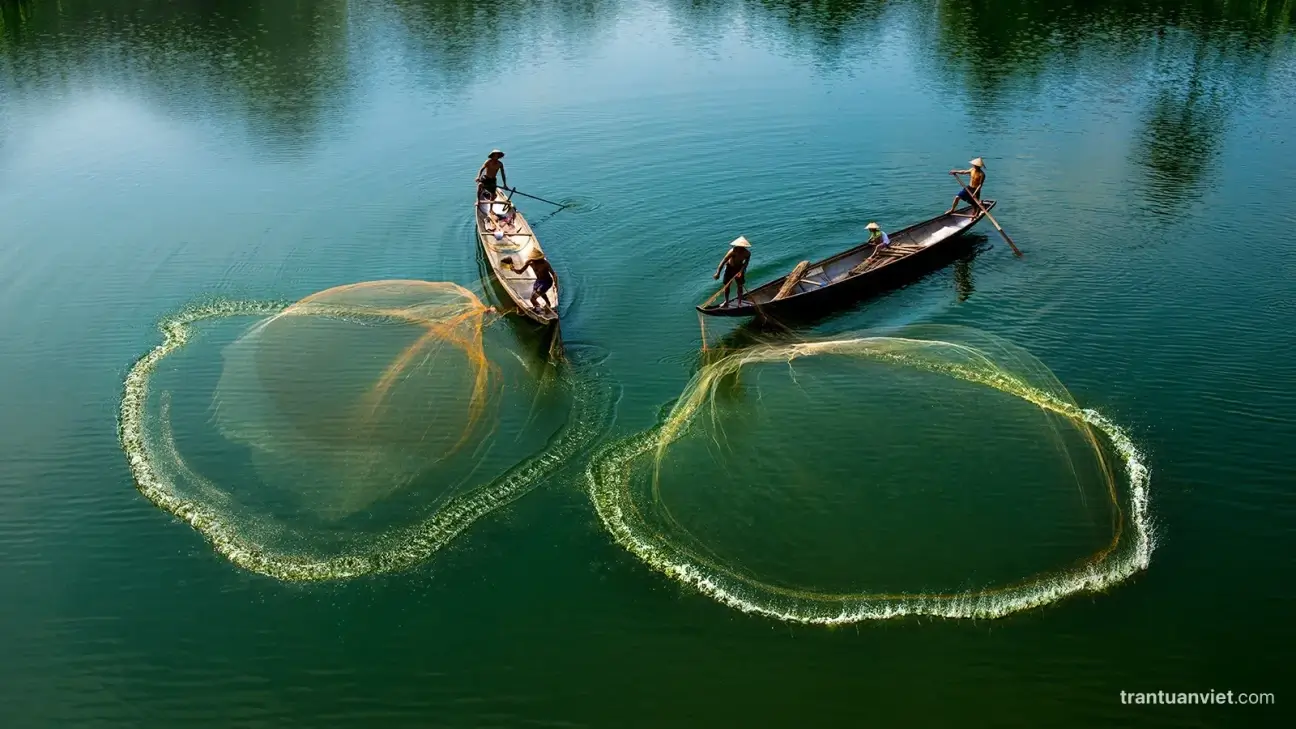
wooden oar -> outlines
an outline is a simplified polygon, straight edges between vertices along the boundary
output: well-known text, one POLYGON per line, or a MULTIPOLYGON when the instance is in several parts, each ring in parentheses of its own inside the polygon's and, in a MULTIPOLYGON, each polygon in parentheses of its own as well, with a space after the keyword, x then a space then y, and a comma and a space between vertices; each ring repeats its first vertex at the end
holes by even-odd
POLYGON ((539 197, 522 192, 513 187, 510 191, 511 193, 520 195, 556 206, 561 209, 567 207, 567 205, 559 203, 539 197))
POLYGON ((1022 256, 1021 251, 1017 248, 1012 240, 982 204, 977 196, 972 194, 970 190, 963 182, 956 172, 951 172, 962 188, 968 193, 968 197, 972 199, 977 208, 989 219, 997 230, 1010 246, 1017 256, 1022 256))

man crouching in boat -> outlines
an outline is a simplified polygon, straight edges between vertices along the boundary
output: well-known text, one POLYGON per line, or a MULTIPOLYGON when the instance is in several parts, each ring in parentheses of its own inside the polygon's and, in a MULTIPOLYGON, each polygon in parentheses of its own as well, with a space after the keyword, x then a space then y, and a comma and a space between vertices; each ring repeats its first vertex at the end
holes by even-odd
POLYGON ((965 201, 975 209, 966 217, 974 217, 979 214, 977 202, 981 197, 982 187, 985 181, 984 161, 979 157, 970 162, 970 169, 962 170, 952 170, 951 174, 957 175, 964 174, 970 175, 970 183, 954 197, 952 205, 947 214, 953 214, 960 201, 965 201))
POLYGON ((745 272, 750 260, 750 243, 745 237, 741 236, 731 243, 731 247, 717 267, 712 279, 718 279, 720 275, 720 268, 724 267, 724 290, 725 300, 722 306, 726 307, 730 304, 729 292, 730 282, 736 282, 738 306, 743 304, 745 272))
POLYGON ((502 160, 504 153, 497 149, 493 149, 477 174, 478 194, 479 199, 493 200, 496 196, 497 184, 496 178, 497 173, 504 182, 504 186, 507 190, 507 180, 502 160))
POLYGON ((523 273, 529 268, 534 271, 536 278, 530 299, 530 303, 535 311, 539 313, 546 309, 552 310, 545 293, 558 283, 557 274, 538 245, 533 245, 528 249, 527 260, 520 268, 516 268, 511 258, 501 259, 501 262, 507 264, 512 271, 519 274, 523 273), (543 310, 540 303, 543 302, 543 310))
POLYGON ((874 250, 866 260, 850 273, 857 273, 867 269, 877 255, 884 249, 889 247, 891 242, 888 235, 884 232, 876 222, 870 222, 865 228, 870 231, 870 236, 866 243, 874 246, 874 250))

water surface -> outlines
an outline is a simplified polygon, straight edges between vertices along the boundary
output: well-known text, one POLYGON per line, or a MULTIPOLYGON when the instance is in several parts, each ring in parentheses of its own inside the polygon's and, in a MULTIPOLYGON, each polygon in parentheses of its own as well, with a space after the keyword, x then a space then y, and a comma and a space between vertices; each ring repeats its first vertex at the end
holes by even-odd
MULTIPOLYGON (((1296 388, 1291 190, 1296 189, 1296 6, 1291 2, 872 0, 593 0, 494 5, 438 0, 176 1, 0 0, 0 349, 0 442, 0 565, 3 723, 14 726, 234 726, 756 726, 881 724, 1259 726, 1284 713, 1285 656, 1293 647, 1296 388), (1026 254, 1018 260, 985 222, 961 259, 903 288, 804 326, 811 336, 922 323, 965 325, 1007 338, 1042 360, 1078 400, 1124 425, 1149 457, 1159 546, 1147 571, 1114 590, 988 623, 900 621, 827 631, 739 615, 650 571, 611 541, 593 514, 577 467, 473 529, 416 571, 329 585, 290 585, 238 570, 136 492, 115 432, 123 377, 133 361, 159 341, 158 319, 209 297, 291 300, 340 284, 394 277, 453 281, 485 292, 466 202, 471 177, 491 147, 504 148, 510 184, 573 206, 551 217, 542 202, 524 204, 563 280, 563 340, 606 353, 598 375, 621 392, 608 438, 649 428, 697 369, 700 334, 693 306, 715 292, 711 271, 737 234, 753 240, 755 282, 852 245, 872 219, 893 230, 940 213, 957 189, 945 172, 984 156, 997 217, 1026 254), (1119 691, 1205 691, 1277 691, 1278 707, 1122 707, 1119 691)), ((885 421, 897 430, 940 427, 891 393, 885 421)), ((904 545, 948 551, 937 523, 915 516, 904 545)), ((934 473, 919 458, 886 464, 922 483, 934 473)), ((971 468, 960 488, 993 491, 1003 485, 971 468)), ((1016 434, 986 431, 987 451, 1005 453, 1016 434)), ((974 429, 951 416, 947 437, 974 429)), ((730 335, 732 324, 708 324, 713 338, 730 335)), ((1019 533, 998 554, 1010 565, 1019 533)), ((176 418, 207 418, 198 404, 176 418)))

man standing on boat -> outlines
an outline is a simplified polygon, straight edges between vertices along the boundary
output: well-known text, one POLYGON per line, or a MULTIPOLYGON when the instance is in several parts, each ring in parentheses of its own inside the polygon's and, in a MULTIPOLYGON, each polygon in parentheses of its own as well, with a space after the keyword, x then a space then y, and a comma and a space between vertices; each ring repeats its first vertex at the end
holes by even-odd
POLYGON ((984 162, 982 158, 978 157, 970 162, 971 168, 964 170, 952 170, 951 174, 956 175, 965 174, 970 175, 970 181, 966 188, 961 190, 954 198, 952 205, 947 214, 953 214, 960 201, 965 201, 974 208, 969 217, 975 217, 979 212, 977 204, 981 197, 982 187, 985 181, 984 162))
POLYGON ((730 301, 729 294, 730 282, 737 282, 737 298, 739 307, 743 303, 745 272, 750 260, 750 243, 745 237, 741 236, 731 243, 731 247, 717 267, 712 279, 718 279, 720 275, 720 268, 724 268, 724 290, 725 300, 723 306, 727 307, 730 301))
POLYGON ((507 190, 507 180, 502 159, 505 153, 495 148, 489 155, 487 159, 479 170, 477 178, 479 198, 495 199, 497 187, 496 174, 500 176, 507 190))

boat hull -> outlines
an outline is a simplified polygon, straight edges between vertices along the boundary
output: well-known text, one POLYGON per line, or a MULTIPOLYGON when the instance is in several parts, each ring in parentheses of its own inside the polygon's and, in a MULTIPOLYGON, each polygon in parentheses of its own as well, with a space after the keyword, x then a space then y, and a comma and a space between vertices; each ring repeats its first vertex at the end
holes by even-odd
MULTIPOLYGON (((817 284, 810 275, 805 285, 798 284, 796 293, 780 299, 772 298, 787 279, 783 277, 747 291, 743 306, 696 306, 698 311, 707 316, 740 318, 753 317, 765 319, 814 315, 863 299, 893 288, 949 260, 959 251, 967 233, 985 216, 981 213, 966 207, 952 215, 941 215, 892 234, 892 259, 870 270, 817 284)), ((869 256, 875 248, 871 245, 863 244, 809 265, 805 270, 812 272, 848 269, 869 256)), ((984 204, 988 210, 995 206, 995 200, 985 200, 984 204)))
POLYGON ((556 324, 558 320, 559 287, 556 282, 544 295, 550 308, 538 312, 532 308, 529 301, 536 276, 530 268, 518 275, 503 259, 508 258, 519 265, 525 261, 530 248, 540 243, 520 210, 515 212, 513 224, 505 230, 499 231, 502 237, 497 237, 489 212, 502 213, 504 209, 501 204, 509 201, 503 190, 497 190, 494 202, 489 203, 479 200, 474 203, 477 239, 496 282, 515 305, 519 314, 539 324, 547 326, 556 324))

